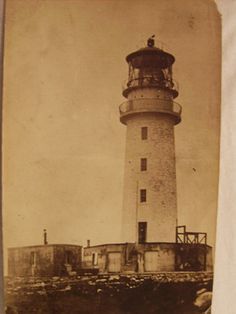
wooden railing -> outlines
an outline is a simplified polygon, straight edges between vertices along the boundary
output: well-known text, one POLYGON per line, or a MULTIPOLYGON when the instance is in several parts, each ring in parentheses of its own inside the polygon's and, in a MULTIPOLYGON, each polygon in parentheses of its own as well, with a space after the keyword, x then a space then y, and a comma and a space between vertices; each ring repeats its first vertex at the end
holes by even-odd
POLYGON ((195 244, 207 244, 207 233, 201 232, 187 232, 186 230, 186 226, 177 226, 176 229, 176 243, 180 243, 195 244))

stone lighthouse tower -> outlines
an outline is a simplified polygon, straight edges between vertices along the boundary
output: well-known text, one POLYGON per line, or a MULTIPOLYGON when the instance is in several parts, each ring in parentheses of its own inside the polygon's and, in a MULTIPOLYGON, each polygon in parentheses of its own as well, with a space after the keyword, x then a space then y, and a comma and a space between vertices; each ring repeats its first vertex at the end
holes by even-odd
POLYGON ((128 99, 120 105, 120 121, 126 125, 126 142, 123 209, 123 227, 122 234, 124 242, 134 242, 138 243, 153 242, 174 242, 177 219, 177 207, 176 184, 174 129, 173 127, 181 121, 181 106, 173 101, 178 95, 178 91, 172 77, 172 67, 175 60, 174 56, 156 47, 153 37, 148 39, 147 46, 129 54, 126 58, 129 67, 128 80, 123 90, 123 96, 128 99))

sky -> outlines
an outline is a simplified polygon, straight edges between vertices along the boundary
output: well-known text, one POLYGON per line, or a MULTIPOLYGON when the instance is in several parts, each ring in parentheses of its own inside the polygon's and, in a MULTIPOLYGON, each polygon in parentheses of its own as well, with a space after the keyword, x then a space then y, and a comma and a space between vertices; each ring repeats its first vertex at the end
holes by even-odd
POLYGON ((125 58, 127 54, 144 46, 147 38, 153 34, 176 59, 173 69, 174 77, 179 82, 179 96, 175 99, 183 107, 182 122, 175 129, 178 209, 178 223, 187 225, 187 230, 207 232, 209 245, 214 245, 217 206, 220 116, 220 20, 213 1, 198 0, 198 6, 195 0, 122 1, 108 0, 83 1, 77 0, 6 0, 3 102, 3 205, 4 242, 5 248, 43 243, 43 228, 47 229, 49 243, 71 243, 85 245, 88 238, 91 244, 121 242, 121 223, 125 144, 125 126, 119 122, 119 105, 125 100, 122 94, 122 84, 127 79, 128 67, 125 58))

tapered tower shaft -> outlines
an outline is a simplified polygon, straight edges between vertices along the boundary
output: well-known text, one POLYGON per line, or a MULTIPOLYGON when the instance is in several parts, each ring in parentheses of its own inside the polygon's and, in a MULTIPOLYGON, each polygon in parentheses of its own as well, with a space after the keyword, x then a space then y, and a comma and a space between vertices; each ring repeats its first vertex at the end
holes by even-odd
POLYGON ((175 230, 177 218, 177 207, 176 184, 174 131, 174 125, 180 122, 181 108, 173 99, 179 95, 172 78, 172 65, 175 60, 173 56, 154 46, 154 41, 149 39, 148 46, 130 54, 126 59, 129 65, 129 77, 122 94, 127 98, 127 101, 120 105, 120 121, 127 126, 126 137, 125 170, 124 179, 123 211, 122 234, 124 242, 173 242, 175 238, 175 230))

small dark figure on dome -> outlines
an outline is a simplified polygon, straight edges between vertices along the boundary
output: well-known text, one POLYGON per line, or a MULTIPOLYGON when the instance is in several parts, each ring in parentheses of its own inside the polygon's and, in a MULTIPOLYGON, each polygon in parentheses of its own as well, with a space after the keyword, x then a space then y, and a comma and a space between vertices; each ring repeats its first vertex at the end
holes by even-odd
POLYGON ((155 43, 154 39, 155 35, 153 35, 148 39, 147 43, 148 47, 154 47, 155 43))

